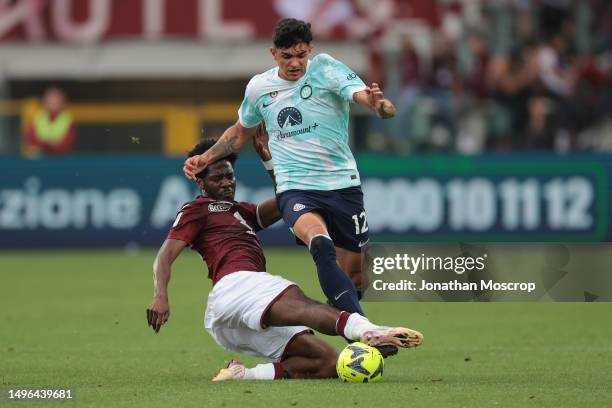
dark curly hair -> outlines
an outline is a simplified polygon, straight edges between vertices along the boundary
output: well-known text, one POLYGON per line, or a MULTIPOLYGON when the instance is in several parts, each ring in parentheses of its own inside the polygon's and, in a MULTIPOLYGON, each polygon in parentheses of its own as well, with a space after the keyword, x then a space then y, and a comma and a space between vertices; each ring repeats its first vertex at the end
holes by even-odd
MULTIPOLYGON (((202 154, 211 148, 217 141, 213 139, 204 139, 197 144, 190 152, 189 150, 187 157, 191 157, 193 156, 202 154)), ((229 155, 222 158, 216 161, 227 160, 234 168, 234 164, 238 157, 237 153, 233 153, 229 155)), ((207 172, 208 167, 197 174, 196 173, 196 177, 202 179, 204 178, 207 172)))
POLYGON ((275 47, 283 49, 288 48, 303 42, 309 45, 313 38, 311 28, 311 24, 303 21, 291 18, 280 20, 274 29, 273 36, 273 43, 275 47))

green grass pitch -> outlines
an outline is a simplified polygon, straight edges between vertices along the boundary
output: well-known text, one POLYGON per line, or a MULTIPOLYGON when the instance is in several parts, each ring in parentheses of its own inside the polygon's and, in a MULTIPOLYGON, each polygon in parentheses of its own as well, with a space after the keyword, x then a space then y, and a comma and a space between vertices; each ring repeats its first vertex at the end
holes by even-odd
MULTIPOLYGON (((197 255, 188 251, 175 264, 170 287, 171 319, 156 336, 146 325, 145 308, 151 299, 153 250, 130 254, 120 251, 0 251, 0 388, 31 388, 70 387, 76 391, 74 403, 39 403, 34 406, 180 407, 383 407, 543 407, 612 406, 612 303, 366 303, 364 308, 372 320, 385 324, 403 324, 423 331, 426 343, 416 350, 401 350, 399 355, 388 360, 382 381, 374 384, 343 384, 339 380, 212 383, 208 379, 232 357, 239 357, 248 365, 258 362, 253 358, 233 355, 219 348, 201 326, 209 284, 205 269, 197 255)), ((322 299, 313 264, 305 249, 268 250, 268 270, 298 282, 309 296, 322 299)), ((339 348, 345 344, 337 338, 326 338, 339 348)), ((0 401, 0 405, 27 406, 22 404, 0 401)))

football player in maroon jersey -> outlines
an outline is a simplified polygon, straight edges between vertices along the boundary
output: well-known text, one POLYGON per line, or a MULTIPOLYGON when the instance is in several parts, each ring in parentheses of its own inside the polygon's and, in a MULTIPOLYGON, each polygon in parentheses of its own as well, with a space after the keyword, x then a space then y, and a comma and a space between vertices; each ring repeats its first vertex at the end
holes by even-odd
MULTIPOLYGON (((230 155, 210 165, 197 175, 196 182, 202 191, 201 195, 181 208, 154 262, 154 299, 147 309, 147 323, 157 333, 169 318, 168 286, 172 264, 187 245, 198 252, 207 264, 213 287, 209 294, 204 322, 205 327, 219 345, 228 350, 265 358, 273 362, 248 368, 234 359, 216 374, 213 381, 234 380, 292 378, 327 378, 336 376, 337 350, 313 335, 312 329, 328 335, 339 335, 351 340, 361 341, 373 346, 392 345, 403 347, 414 347, 422 344, 423 336, 417 331, 405 328, 387 328, 376 325, 357 313, 349 313, 307 298, 296 284, 285 279, 265 272, 265 258, 255 232, 276 222, 282 216, 274 198, 257 205, 233 201, 236 184, 233 167, 236 156, 230 155)), ((201 154, 212 146, 213 142, 201 142, 189 154, 201 154)))

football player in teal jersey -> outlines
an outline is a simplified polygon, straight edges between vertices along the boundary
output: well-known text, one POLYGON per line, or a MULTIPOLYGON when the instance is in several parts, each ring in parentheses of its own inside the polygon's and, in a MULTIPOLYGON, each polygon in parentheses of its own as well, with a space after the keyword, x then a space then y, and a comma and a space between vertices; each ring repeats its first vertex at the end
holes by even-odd
POLYGON ((321 286, 330 303, 340 309, 363 314, 359 302, 362 279, 362 254, 369 240, 366 213, 364 209, 360 178, 354 158, 350 150, 348 133, 349 103, 355 102, 367 107, 383 119, 395 116, 395 107, 383 94, 377 83, 368 86, 346 65, 327 54, 320 54, 310 58, 313 50, 310 24, 294 19, 286 19, 279 22, 274 31, 273 46, 270 50, 277 66, 252 78, 246 88, 245 96, 239 110, 239 120, 224 132, 216 144, 204 154, 187 159, 184 166, 185 175, 190 178, 220 158, 236 151, 250 138, 257 137, 260 124, 264 124, 269 140, 260 150, 267 169, 273 169, 278 202, 284 219, 300 241, 307 245, 315 262, 321 286))

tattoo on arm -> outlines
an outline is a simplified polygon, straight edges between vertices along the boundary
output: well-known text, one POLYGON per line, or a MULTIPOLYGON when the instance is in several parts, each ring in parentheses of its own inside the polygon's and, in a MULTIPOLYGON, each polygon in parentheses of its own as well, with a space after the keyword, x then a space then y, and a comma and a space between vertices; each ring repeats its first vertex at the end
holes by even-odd
POLYGON ((213 156, 211 160, 216 160, 220 158, 224 157, 234 152, 239 149, 238 140, 238 135, 233 134, 227 136, 221 137, 211 148, 211 152, 213 156))

